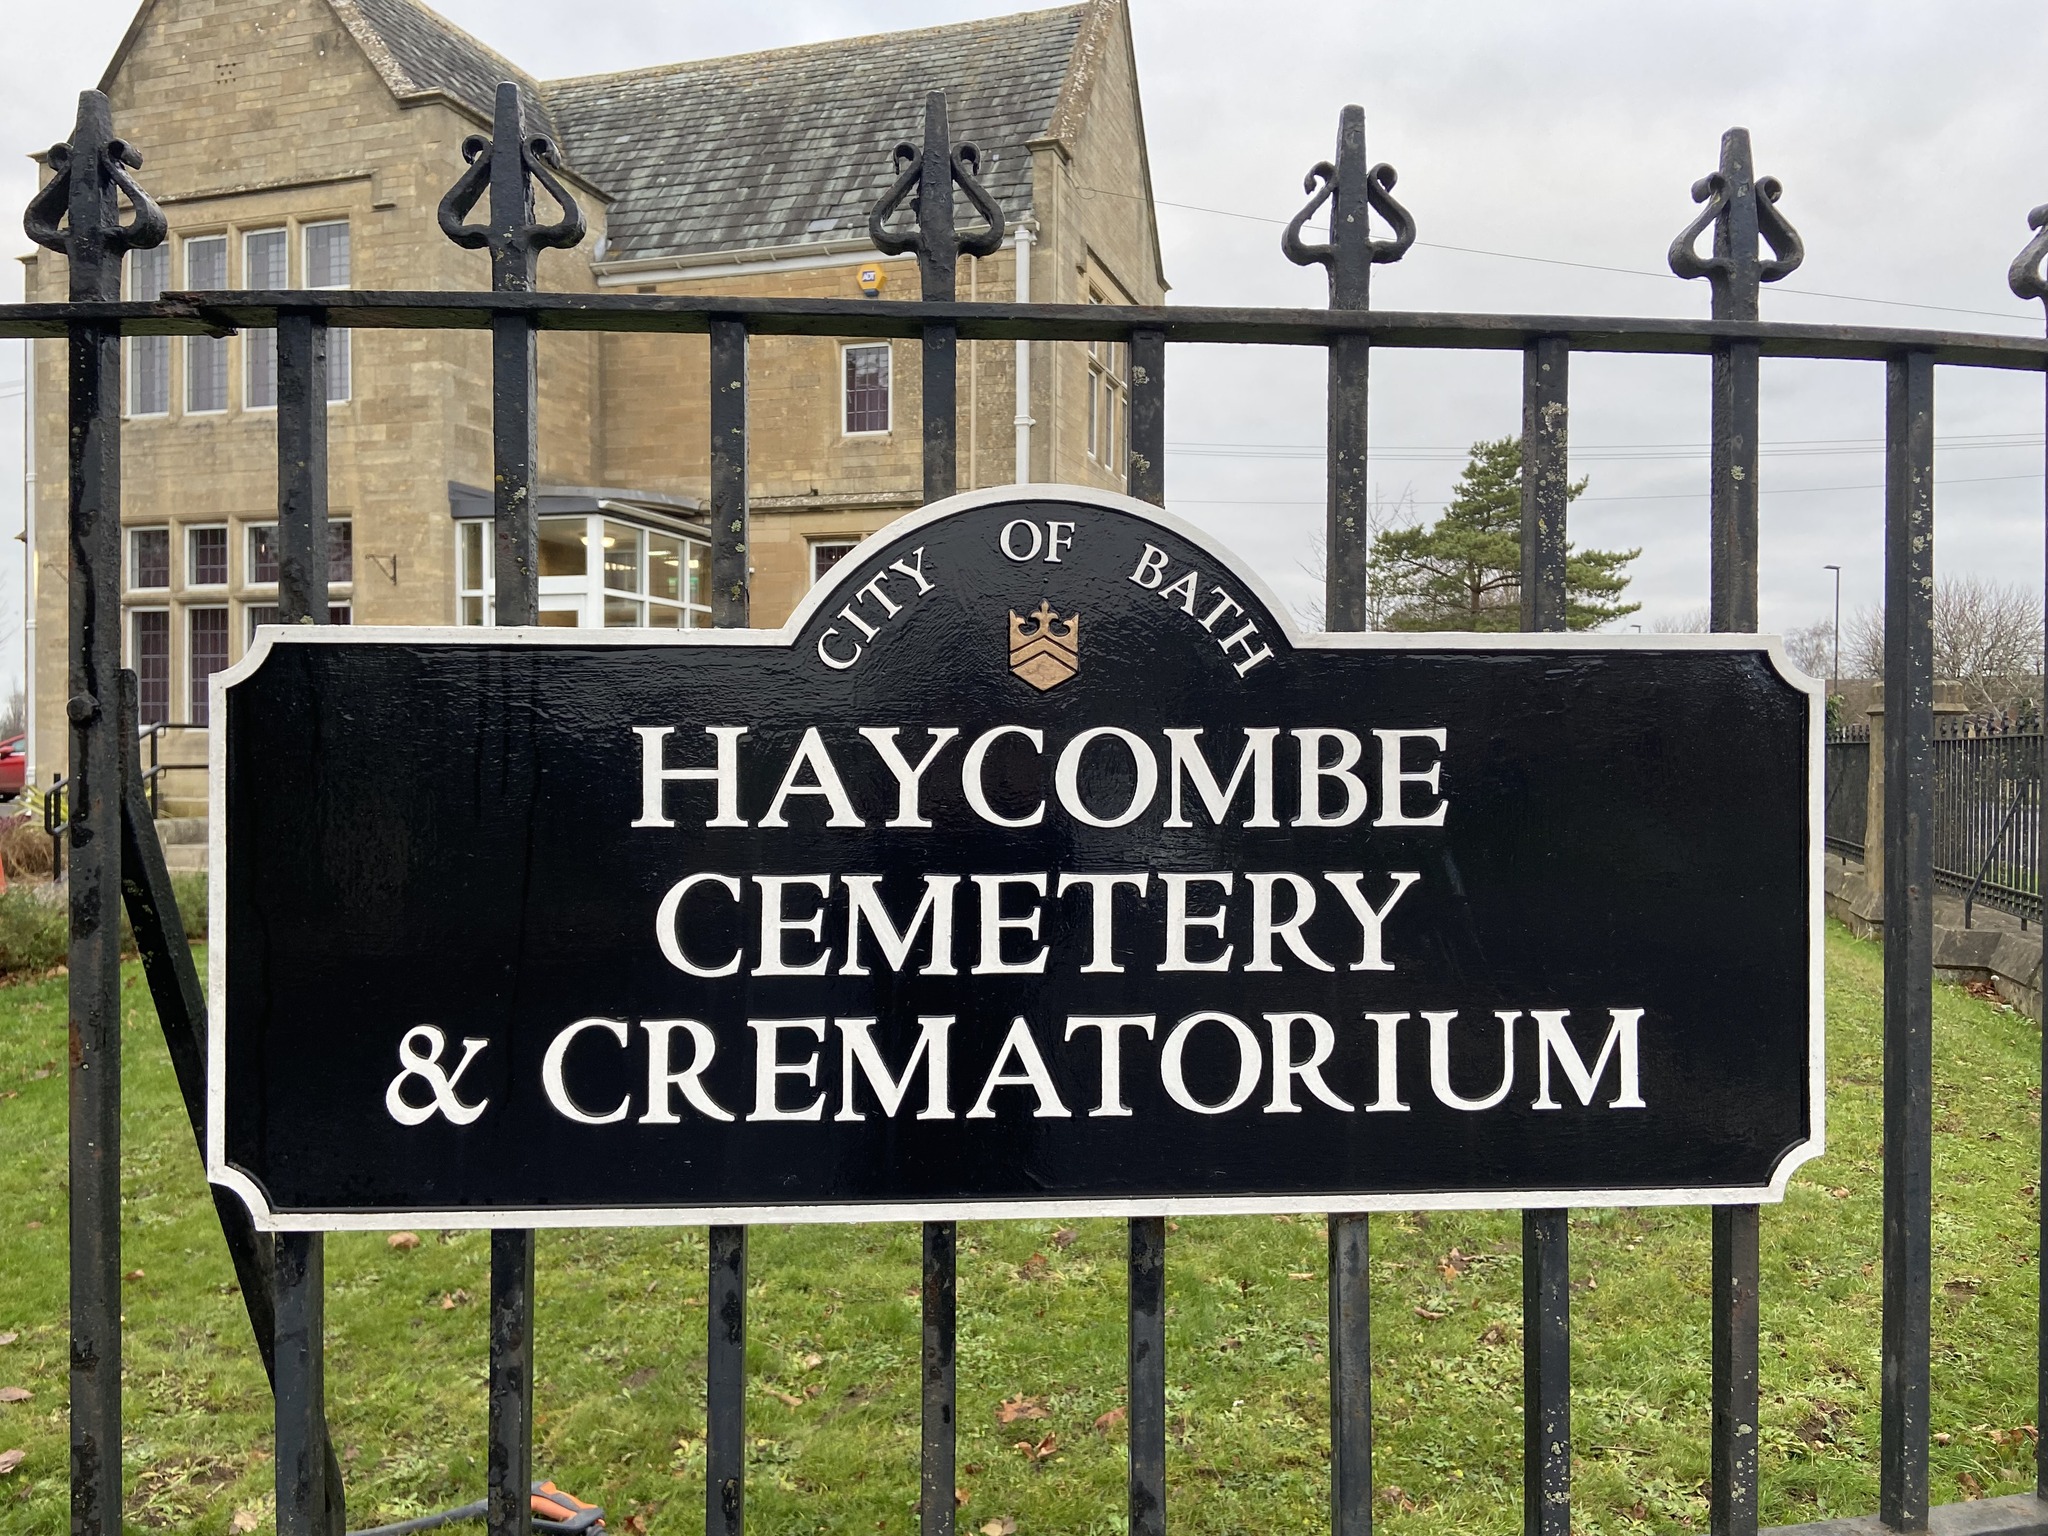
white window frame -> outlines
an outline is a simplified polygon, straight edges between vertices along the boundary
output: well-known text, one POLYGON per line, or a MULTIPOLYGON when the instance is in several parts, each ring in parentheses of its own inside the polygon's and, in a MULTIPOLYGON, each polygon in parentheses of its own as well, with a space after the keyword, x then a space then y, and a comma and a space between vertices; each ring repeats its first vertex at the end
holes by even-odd
POLYGON ((894 411, 894 384, 893 347, 890 342, 843 342, 840 348, 838 384, 840 426, 842 439, 873 439, 887 436, 893 431, 894 411), (847 426, 849 405, 847 371, 851 352, 864 351, 881 351, 887 361, 888 377, 884 388, 885 408, 885 426, 874 429, 852 430, 847 426))
POLYGON ((268 531, 272 538, 274 553, 280 524, 274 521, 263 522, 252 522, 244 524, 243 551, 243 586, 255 590, 275 590, 278 584, 277 579, 261 580, 255 575, 256 567, 255 549, 256 537, 259 531, 268 531))
MULTIPOLYGON (((227 414, 233 403, 234 360, 229 338, 187 337, 185 341, 182 376, 184 414, 188 416, 218 416, 227 414), (222 403, 217 407, 198 408, 193 405, 192 375, 194 349, 208 345, 218 345, 222 350, 222 403)), ((217 242, 222 248, 223 289, 232 281, 229 265, 232 243, 228 231, 184 236, 180 249, 187 290, 194 290, 196 286, 192 274, 194 248, 217 242)))
MULTIPOLYGON (((181 629, 186 643, 183 649, 183 694, 188 706, 188 717, 195 720, 200 711, 195 707, 192 634, 194 619, 201 612, 223 612, 227 618, 227 654, 220 669, 224 671, 233 664, 236 649, 232 606, 223 600, 185 604, 181 610, 182 625, 174 625, 174 630, 181 629)), ((211 728, 210 707, 207 722, 202 728, 211 728)), ((179 670, 174 664, 172 670, 174 677, 179 670)), ((174 640, 174 662, 176 649, 174 640)))
POLYGON ((458 519, 455 524, 454 567, 457 603, 455 618, 458 626, 490 627, 495 625, 494 575, 494 523, 489 519, 458 519), (480 586, 464 586, 464 542, 468 529, 480 529, 481 556, 478 563, 480 586), (469 626, 463 615, 463 603, 468 598, 481 598, 481 626, 469 626))
MULTIPOLYGON (((353 400, 352 330, 343 327, 329 329, 327 336, 327 376, 331 381, 338 358, 344 372, 343 389, 340 395, 330 394, 326 403, 331 407, 346 404, 353 400)), ((340 217, 313 220, 299 225, 299 242, 300 271, 306 289, 317 291, 310 280, 312 269, 308 248, 313 231, 338 226, 348 230, 350 271, 348 284, 319 286, 322 290, 344 289, 354 282, 353 231, 350 218, 340 217)))
MULTIPOLYGON (((540 612, 575 612, 578 628, 604 628, 604 598, 613 596, 639 603, 643 618, 651 605, 680 612, 680 628, 710 627, 711 609, 708 601, 690 601, 688 575, 694 545, 699 563, 708 570, 709 540, 682 530, 636 519, 611 509, 587 513, 548 513, 548 519, 583 519, 586 560, 584 576, 549 576, 539 579, 540 612), (603 578, 603 527, 607 522, 632 528, 641 536, 636 590, 606 588, 603 578), (679 544, 681 598, 673 601, 647 592, 650 537, 674 538, 679 544)), ((489 519, 464 518, 455 521, 454 569, 457 625, 472 628, 463 615, 465 601, 480 598, 484 628, 496 624, 494 589, 495 562, 494 527, 489 519), (463 542, 469 528, 478 529, 482 550, 481 586, 464 585, 463 542)))
POLYGON ((840 550, 842 560, 860 544, 860 538, 834 535, 811 538, 807 542, 808 587, 816 587, 829 572, 821 572, 818 565, 818 556, 822 551, 835 548, 840 550))
POLYGON ((169 593, 172 588, 172 580, 175 558, 172 535, 174 531, 168 524, 129 527, 125 529, 124 550, 124 591, 135 593, 169 593), (136 577, 136 536, 145 533, 161 533, 165 535, 165 583, 161 586, 144 587, 138 584, 136 577))
POLYGON ((229 525, 225 523, 192 523, 180 525, 183 585, 183 590, 211 593, 225 592, 231 586, 233 579, 233 542, 229 525), (192 550, 193 535, 200 532, 218 530, 224 534, 226 573, 220 583, 202 583, 195 579, 195 563, 192 550))
MULTIPOLYGON (((172 339, 167 336, 129 338, 127 362, 129 373, 122 392, 124 413, 129 419, 150 420, 169 417, 176 394, 172 339), (143 375, 143 366, 139 359, 145 343, 161 348, 162 391, 163 405, 161 410, 139 411, 134 408, 136 386, 143 375)), ((133 250, 123 265, 123 275, 131 301, 153 302, 169 284, 171 265, 169 246, 167 242, 147 250, 133 250), (142 295, 134 282, 136 258, 161 259, 165 280, 156 294, 142 295)))

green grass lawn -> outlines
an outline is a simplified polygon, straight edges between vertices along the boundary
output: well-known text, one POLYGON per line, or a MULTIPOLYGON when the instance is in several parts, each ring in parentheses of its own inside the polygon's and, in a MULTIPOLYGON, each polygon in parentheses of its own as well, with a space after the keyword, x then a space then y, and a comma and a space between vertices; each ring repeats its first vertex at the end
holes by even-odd
MULTIPOLYGON (((269 1401, 139 970, 127 971, 124 1177, 129 1518, 134 1528, 215 1533, 270 1528, 269 1401)), ((750 1256, 749 1527, 761 1531, 914 1531, 917 1448, 918 1233, 910 1225, 755 1229, 750 1256)), ((1880 950, 1830 928, 1830 1153, 1805 1168, 1763 1224, 1763 1507, 1767 1524, 1875 1511, 1879 1372, 1880 950)), ((1122 1530, 1124 1289, 1121 1223, 969 1223, 961 1234, 959 1396, 962 1531, 1081 1532, 1122 1530)), ((1939 1501, 2031 1488, 2040 1034, 2025 1018, 1946 987, 1937 994, 1933 1496, 1939 1501)), ((1182 1221, 1169 1237, 1169 1520, 1178 1532, 1316 1529, 1327 1525, 1324 1227, 1309 1216, 1182 1221)), ((544 1232, 540 1236, 536 1470, 613 1510, 612 1528, 686 1533, 702 1529, 705 1242, 701 1229, 544 1232)), ((1379 1217, 1373 1225, 1378 1512, 1392 1532, 1445 1533, 1519 1525, 1520 1220, 1505 1213, 1379 1217)), ((1587 1532, 1706 1527, 1709 1215, 1693 1210, 1587 1211, 1573 1221, 1576 1525, 1587 1532)), ((354 1525, 389 1520, 482 1495, 487 1238, 429 1231, 408 1251, 373 1233, 329 1238, 329 1395, 354 1525)), ((30 1401, 0 1405, 0 1446, 28 1453, 0 1485, 0 1532, 58 1532, 67 1523, 64 981, 0 987, 0 1334, 0 1385, 28 1388, 30 1401)))

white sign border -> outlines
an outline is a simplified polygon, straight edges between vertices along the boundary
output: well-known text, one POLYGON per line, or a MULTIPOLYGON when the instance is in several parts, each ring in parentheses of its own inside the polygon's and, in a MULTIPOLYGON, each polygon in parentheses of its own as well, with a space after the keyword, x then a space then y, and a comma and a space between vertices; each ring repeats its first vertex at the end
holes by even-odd
POLYGON ((210 679, 209 784, 209 911, 205 1155, 207 1179, 242 1198, 259 1231, 387 1230, 424 1224, 447 1229, 852 1223, 1108 1216, 1122 1217, 1762 1204, 1780 1202, 1795 1170, 1825 1152, 1824 685, 1793 666, 1779 636, 1734 633, 1618 636, 1590 633, 1298 632, 1288 611, 1259 576, 1195 525, 1161 508, 1125 495, 1081 486, 1030 483, 987 488, 960 494, 909 513, 867 537, 814 586, 780 629, 612 630, 460 626, 262 626, 241 661, 210 679), (1264 603, 1288 645, 1300 650, 1762 651, 1783 679, 1808 696, 1809 1137, 1787 1149, 1763 1186, 1300 1194, 1265 1196, 931 1201, 883 1204, 490 1209, 432 1208, 403 1211, 273 1211, 261 1185, 225 1158, 227 929, 226 736, 228 690, 253 674, 276 645, 390 643, 553 646, 793 646, 811 617, 835 598, 872 554, 918 529, 981 506, 1022 501, 1068 503, 1124 513, 1149 521, 1195 545, 1264 603))

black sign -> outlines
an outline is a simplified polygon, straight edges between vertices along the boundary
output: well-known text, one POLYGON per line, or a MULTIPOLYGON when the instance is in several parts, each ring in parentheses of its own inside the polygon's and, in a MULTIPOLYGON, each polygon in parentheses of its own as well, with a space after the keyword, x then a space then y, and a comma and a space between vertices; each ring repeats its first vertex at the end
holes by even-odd
POLYGON ((216 688, 210 1169, 271 1226, 529 1224, 1770 1200, 1820 1144, 1818 690, 1754 636, 1296 635, 1254 579, 1188 527, 1128 499, 1037 488, 968 495, 905 519, 848 555, 781 632, 273 629, 216 688))

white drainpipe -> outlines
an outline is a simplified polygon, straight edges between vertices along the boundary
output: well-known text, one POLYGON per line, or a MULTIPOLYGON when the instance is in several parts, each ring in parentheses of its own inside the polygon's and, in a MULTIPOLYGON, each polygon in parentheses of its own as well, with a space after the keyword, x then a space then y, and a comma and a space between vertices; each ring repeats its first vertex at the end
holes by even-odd
MULTIPOLYGON (((1014 419, 1015 435, 1016 483, 1029 483, 1031 479, 1031 428, 1035 424, 1030 412, 1030 341, 1021 339, 1015 343, 1016 412, 1014 419)), ((1031 254, 1035 241, 1034 230, 1028 225, 1019 225, 1013 241, 1016 303, 1027 304, 1031 301, 1030 282, 1031 254)))

